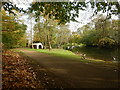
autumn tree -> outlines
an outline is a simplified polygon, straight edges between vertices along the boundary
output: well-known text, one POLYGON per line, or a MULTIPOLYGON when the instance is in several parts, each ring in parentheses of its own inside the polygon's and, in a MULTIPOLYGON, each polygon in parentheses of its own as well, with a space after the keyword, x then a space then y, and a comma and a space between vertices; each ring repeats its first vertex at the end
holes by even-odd
POLYGON ((34 27, 34 41, 38 41, 43 43, 44 44, 44 48, 46 48, 48 46, 49 49, 51 49, 55 41, 53 40, 55 40, 55 36, 57 28, 57 22, 56 22, 51 19, 47 19, 47 20, 46 22, 46 18, 45 21, 41 22, 37 22, 34 27))
POLYGON ((120 20, 112 20, 110 26, 109 30, 110 28, 109 32, 109 37, 113 39, 118 43, 119 43, 120 46, 120 41, 119 37, 120 33, 119 35, 120 25, 120 20))
POLYGON ((69 42, 73 45, 79 44, 80 36, 81 35, 76 32, 72 32, 72 34, 71 34, 69 42))
POLYGON ((58 48, 61 48, 61 46, 69 42, 70 37, 71 33, 71 32, 68 27, 67 25, 60 25, 58 31, 57 29, 56 38, 56 43, 58 48))
POLYGON ((96 18, 92 20, 93 21, 89 23, 93 23, 88 25, 93 25, 92 27, 90 26, 86 28, 82 28, 87 26, 85 25, 81 28, 79 28, 78 32, 81 36, 80 42, 87 45, 92 46, 96 45, 94 46, 108 47, 112 47, 116 45, 117 44, 119 44, 119 38, 118 40, 119 33, 119 29, 118 31, 119 27, 119 20, 107 19, 105 19, 107 18, 102 16, 101 18, 100 16, 96 18), (81 32, 82 30, 82 34, 81 32))
POLYGON ((21 38, 24 34, 27 26, 24 24, 19 22, 19 20, 15 18, 12 14, 8 14, 6 11, 2 10, 2 42, 4 45, 4 47, 9 48, 11 48, 17 45, 17 43, 21 38))

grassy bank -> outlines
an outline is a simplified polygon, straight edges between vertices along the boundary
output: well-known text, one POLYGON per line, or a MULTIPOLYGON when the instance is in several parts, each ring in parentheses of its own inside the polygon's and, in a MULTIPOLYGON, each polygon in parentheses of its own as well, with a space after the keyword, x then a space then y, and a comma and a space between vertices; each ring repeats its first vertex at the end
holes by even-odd
POLYGON ((67 50, 61 49, 53 49, 49 51, 49 49, 30 49, 28 50, 33 50, 38 52, 45 53, 51 55, 57 56, 65 58, 69 58, 76 59, 80 59, 80 56, 75 55, 73 52, 67 50))

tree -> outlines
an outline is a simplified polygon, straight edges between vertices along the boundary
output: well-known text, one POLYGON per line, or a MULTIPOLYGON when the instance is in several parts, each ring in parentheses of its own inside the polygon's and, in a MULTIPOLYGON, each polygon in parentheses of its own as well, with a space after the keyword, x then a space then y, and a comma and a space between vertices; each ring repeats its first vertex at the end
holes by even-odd
POLYGON ((112 47, 116 44, 115 40, 112 39, 107 37, 103 37, 105 38, 100 39, 98 45, 98 46, 103 47, 107 47, 111 48, 112 47))
POLYGON ((101 31, 101 38, 107 37, 108 36, 108 32, 110 28, 110 24, 111 24, 110 20, 107 19, 106 21, 106 17, 102 15, 102 16, 96 19, 94 20, 96 20, 95 23, 95 29, 99 31, 101 31))
POLYGON ((104 13, 107 12, 107 19, 111 18, 111 16, 112 14, 117 15, 119 15, 120 11, 119 3, 120 2, 116 1, 111 2, 113 1, 110 2, 109 0, 106 0, 106 2, 104 1, 100 2, 99 0, 94 2, 91 0, 90 1, 91 7, 93 8, 97 7, 96 8, 94 12, 94 14, 96 14, 101 11, 104 13))
POLYGON ((34 2, 32 3, 30 8, 27 10, 31 13, 34 13, 37 20, 37 17, 38 19, 40 15, 46 16, 47 14, 49 18, 54 18, 54 19, 59 21, 59 24, 62 23, 64 24, 71 21, 78 21, 74 18, 78 17, 79 11, 80 10, 85 10, 87 6, 87 4, 90 4, 92 9, 93 7, 95 10, 93 14, 96 14, 101 11, 104 13, 107 12, 107 16, 109 16, 106 18, 110 18, 112 14, 118 15, 120 13, 120 9, 119 4, 118 2, 103 2, 95 1, 97 2, 90 1, 88 2, 34 2))
POLYGON ((8 12, 13 14, 16 15, 16 13, 12 10, 15 10, 19 12, 24 12, 26 11, 22 9, 24 8, 19 8, 14 4, 8 0, 5 2, 6 1, 0 2, 0 12, 2 8, 3 7, 5 11, 9 11, 8 12))
POLYGON ((60 25, 59 29, 57 30, 56 37, 56 43, 58 48, 61 48, 61 46, 69 42, 70 37, 71 33, 71 31, 69 30, 67 25, 60 25))
POLYGON ((78 29, 78 33, 81 35, 80 42, 87 45, 92 46, 97 45, 95 46, 106 47, 112 47, 119 43, 119 38, 118 40, 119 32, 118 34, 119 28, 119 20, 115 20, 111 19, 107 20, 109 19, 106 19, 106 17, 102 15, 99 15, 97 18, 93 19, 91 23, 93 23, 88 25, 87 23, 87 28, 85 24, 82 28, 80 28, 78 29), (92 25, 93 24, 92 28, 90 25, 92 25), (82 34, 81 32, 82 29, 82 34))
POLYGON ((109 33, 109 38, 114 39, 116 42, 120 44, 119 35, 120 24, 120 20, 112 20, 110 26, 109 30, 110 28, 109 33))
POLYGON ((80 34, 79 34, 76 32, 72 32, 72 34, 71 34, 69 42, 74 45, 77 44, 81 43, 80 42, 79 39, 80 41, 80 34))
POLYGON ((5 48, 12 48, 16 46, 18 42, 24 34, 27 26, 23 24, 20 24, 19 21, 20 20, 18 20, 11 14, 9 14, 3 10, 2 11, 2 43, 3 43, 5 48))
POLYGON ((28 42, 27 39, 27 37, 25 33, 20 39, 20 40, 17 41, 17 45, 15 46, 20 47, 26 47, 28 42))
POLYGON ((47 19, 47 22, 46 20, 42 22, 37 22, 35 26, 34 25, 35 36, 34 34, 34 39, 35 41, 39 41, 43 43, 46 48, 48 45, 49 49, 51 49, 55 39, 55 36, 57 28, 57 22, 54 21, 50 19, 47 19))
POLYGON ((83 34, 94 27, 90 26, 90 24, 88 22, 87 24, 82 26, 82 27, 77 29, 77 33, 82 34, 83 34))
POLYGON ((46 48, 47 41, 46 37, 46 33, 44 32, 46 32, 44 27, 44 23, 38 22, 37 22, 34 27, 34 37, 33 41, 36 42, 43 42, 41 43, 45 46, 43 47, 46 48))
MULTIPOLYGON (((90 7, 95 9, 94 14, 96 14, 101 11, 104 13, 107 12, 107 16, 109 16, 106 18, 110 18, 112 14, 118 15, 120 12, 119 2, 118 1, 114 2, 111 2, 107 0, 102 2, 97 1, 93 2, 93 0, 91 0, 88 2, 76 2, 78 1, 70 2, 71 1, 67 2, 59 2, 56 0, 56 2, 34 2, 32 3, 30 8, 28 10, 31 14, 32 12, 34 13, 36 18, 40 18, 39 17, 42 13, 44 16, 48 15, 49 12, 49 18, 51 18, 51 17, 59 21, 59 23, 65 23, 70 21, 70 20, 74 21, 78 21, 74 18, 78 17, 79 11, 80 10, 85 10, 87 6, 87 4, 89 4, 92 6, 90 7)), ((1 2, 0 5, 0 11, 2 6, 6 11, 10 12, 8 13, 12 13, 16 14, 12 11, 13 9, 18 11, 20 12, 24 11, 22 12, 28 12, 22 9, 24 8, 19 8, 11 2, 10 1, 8 2, 1 2)))
POLYGON ((94 46, 98 45, 98 43, 100 36, 100 32, 99 32, 94 29, 86 31, 83 35, 82 35, 80 39, 80 43, 82 43, 88 46, 94 46))
MULTIPOLYGON (((41 16, 46 17, 50 19, 53 18, 51 19, 56 20, 60 23, 57 24, 64 24, 71 21, 77 21, 76 18, 77 17, 79 16, 79 10, 85 10, 87 7, 87 3, 91 5, 91 8, 94 8, 95 10, 93 14, 96 14, 101 11, 106 12, 107 12, 107 18, 111 18, 109 17, 113 14, 118 15, 120 13, 120 9, 119 4, 118 2, 107 2, 108 1, 106 0, 106 2, 99 2, 100 1, 93 2, 89 1, 91 2, 34 2, 32 3, 30 8, 28 10, 29 13, 33 13, 36 18, 36 20, 40 20, 38 18, 41 16)), ((0 9, 1 9, 2 5, 4 9, 10 13, 14 13, 15 14, 13 11, 14 9, 19 11, 23 11, 24 10, 20 9, 13 4, 14 3, 8 2, 2 2, 0 9)), ((49 35, 48 37, 48 41, 50 41, 49 39, 49 35)), ((50 48, 50 45, 49 46, 50 48)))

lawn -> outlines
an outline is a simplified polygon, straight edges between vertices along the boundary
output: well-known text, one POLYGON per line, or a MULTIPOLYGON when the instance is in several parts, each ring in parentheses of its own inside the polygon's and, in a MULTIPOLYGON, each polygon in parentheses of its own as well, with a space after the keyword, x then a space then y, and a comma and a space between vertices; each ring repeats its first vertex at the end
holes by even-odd
POLYGON ((65 58, 80 59, 82 57, 78 56, 72 52, 67 50, 61 49, 53 49, 49 51, 49 49, 30 49, 28 50, 33 50, 38 52, 45 53, 51 55, 57 56, 65 58))

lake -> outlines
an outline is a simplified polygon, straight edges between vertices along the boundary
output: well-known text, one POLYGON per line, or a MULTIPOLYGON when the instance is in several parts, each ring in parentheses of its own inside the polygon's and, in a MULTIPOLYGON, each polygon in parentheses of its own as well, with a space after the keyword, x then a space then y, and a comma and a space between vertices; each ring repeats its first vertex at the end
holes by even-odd
POLYGON ((92 47, 74 47, 71 51, 75 53, 82 54, 86 54, 87 59, 88 58, 99 59, 106 61, 119 61, 118 58, 120 55, 119 53, 118 55, 120 48, 120 47, 118 48, 119 47, 113 48, 106 48, 92 47))

